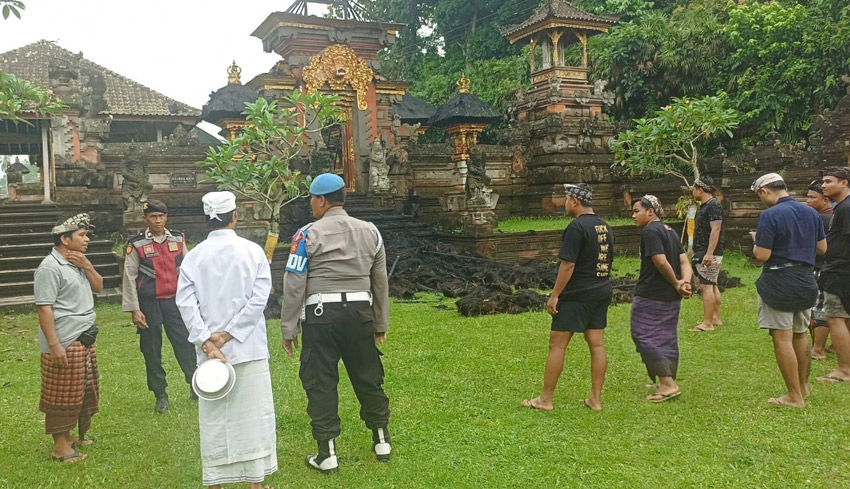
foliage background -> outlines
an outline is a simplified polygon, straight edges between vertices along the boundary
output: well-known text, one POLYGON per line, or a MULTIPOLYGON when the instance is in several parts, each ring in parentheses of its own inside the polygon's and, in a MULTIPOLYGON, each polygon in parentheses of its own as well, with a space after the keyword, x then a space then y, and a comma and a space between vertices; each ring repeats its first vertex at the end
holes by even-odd
MULTIPOLYGON (((846 90, 841 77, 850 73, 850 4, 844 0, 780 0, 776 1, 740 0, 572 0, 575 5, 595 13, 619 15, 622 21, 607 34, 592 37, 589 44, 589 66, 591 79, 608 79, 617 101, 609 113, 616 119, 625 120, 646 117, 675 98, 713 95, 722 90, 729 94, 731 106, 746 116, 736 132, 736 140, 745 143, 760 141, 774 127, 785 141, 808 140, 811 116, 833 107, 846 90)), ((517 88, 529 86, 527 57, 522 46, 508 44, 497 29, 524 21, 543 0, 374 0, 367 3, 368 19, 403 22, 410 25, 400 33, 399 42, 384 54, 383 72, 393 78, 412 81, 412 93, 438 105, 446 101, 455 91, 454 83, 464 71, 473 81, 472 92, 503 110, 517 88)))

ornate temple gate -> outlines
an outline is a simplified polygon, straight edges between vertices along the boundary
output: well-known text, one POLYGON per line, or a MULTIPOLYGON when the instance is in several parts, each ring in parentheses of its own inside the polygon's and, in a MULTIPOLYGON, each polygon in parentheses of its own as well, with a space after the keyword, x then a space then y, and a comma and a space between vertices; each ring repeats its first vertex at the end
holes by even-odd
POLYGON ((365 193, 369 188, 369 163, 370 145, 374 142, 390 143, 394 138, 391 104, 400 102, 407 88, 406 84, 387 80, 379 74, 380 63, 376 59, 377 52, 394 43, 401 24, 366 22, 358 20, 326 18, 279 12, 270 15, 255 31, 252 35, 262 40, 265 51, 278 53, 283 59, 268 73, 260 75, 245 84, 266 98, 274 98, 294 89, 303 89, 313 92, 317 91, 338 96, 340 105, 346 116, 346 121, 339 127, 338 144, 328 145, 337 158, 331 169, 343 177, 349 192, 365 193))

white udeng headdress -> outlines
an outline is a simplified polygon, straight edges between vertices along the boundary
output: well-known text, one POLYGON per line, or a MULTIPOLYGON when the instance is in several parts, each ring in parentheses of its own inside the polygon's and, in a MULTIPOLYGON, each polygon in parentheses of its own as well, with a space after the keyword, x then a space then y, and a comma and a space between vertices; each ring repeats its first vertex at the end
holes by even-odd
POLYGON ((227 191, 222 191, 218 192, 211 192, 204 195, 202 199, 204 206, 204 213, 211 219, 221 220, 218 215, 230 212, 236 209, 236 199, 234 193, 227 191))

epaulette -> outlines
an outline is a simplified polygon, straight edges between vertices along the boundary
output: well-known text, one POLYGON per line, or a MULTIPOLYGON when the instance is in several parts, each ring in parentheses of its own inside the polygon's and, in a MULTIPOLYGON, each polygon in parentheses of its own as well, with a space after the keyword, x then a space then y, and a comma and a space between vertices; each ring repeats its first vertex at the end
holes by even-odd
POLYGON ((133 243, 140 240, 147 239, 145 238, 145 234, 144 232, 140 232, 140 233, 134 236, 129 239, 129 243, 133 243))
POLYGON ((168 232, 172 235, 167 239, 178 242, 185 241, 185 234, 181 231, 176 230, 172 229, 168 229, 168 232))

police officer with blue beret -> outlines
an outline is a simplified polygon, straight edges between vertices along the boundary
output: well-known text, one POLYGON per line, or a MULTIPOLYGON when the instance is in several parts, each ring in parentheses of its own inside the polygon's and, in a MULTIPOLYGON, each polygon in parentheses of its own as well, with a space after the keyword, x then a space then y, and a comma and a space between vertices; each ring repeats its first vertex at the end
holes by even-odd
POLYGON ((284 349, 289 356, 293 356, 293 349, 298 347, 298 334, 303 327, 303 347, 300 357, 300 377, 308 399, 307 411, 311 419, 312 432, 318 446, 318 452, 307 456, 306 465, 325 474, 339 471, 335 440, 340 432, 340 419, 338 415, 338 362, 342 359, 361 407, 361 417, 373 435, 372 449, 378 461, 387 462, 391 453, 390 437, 387 427, 389 419, 389 401, 382 387, 384 371, 377 346, 385 340, 388 327, 388 284, 385 252, 381 235, 373 224, 350 217, 343 208, 345 200, 344 180, 335 174, 322 174, 315 178, 310 187, 312 213, 317 221, 300 229, 293 238, 284 278, 284 299, 281 322, 284 349))

